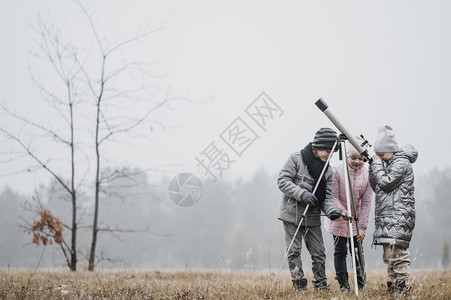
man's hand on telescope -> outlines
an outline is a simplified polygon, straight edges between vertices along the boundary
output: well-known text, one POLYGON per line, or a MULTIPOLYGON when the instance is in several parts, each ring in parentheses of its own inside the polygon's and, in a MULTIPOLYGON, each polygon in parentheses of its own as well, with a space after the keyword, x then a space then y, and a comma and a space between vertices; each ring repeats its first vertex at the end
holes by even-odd
POLYGON ((315 195, 307 191, 303 191, 305 192, 301 195, 301 200, 307 204, 312 207, 314 207, 318 205, 318 200, 315 195))

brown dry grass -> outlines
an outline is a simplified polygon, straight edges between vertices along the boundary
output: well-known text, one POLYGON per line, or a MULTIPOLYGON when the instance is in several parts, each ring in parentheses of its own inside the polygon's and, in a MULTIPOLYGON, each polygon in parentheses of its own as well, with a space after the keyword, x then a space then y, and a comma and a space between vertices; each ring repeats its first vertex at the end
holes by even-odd
MULTIPOLYGON (((240 271, 225 272, 204 270, 200 271, 133 271, 129 270, 88 272, 84 271, 71 272, 67 271, 52 271, 6 270, 1 270, 0 299, 180 299, 268 299, 267 293, 271 286, 274 275, 268 272, 240 271)), ((314 292, 310 282, 307 291, 301 294, 295 293, 291 285, 288 272, 282 272, 270 299, 404 299, 404 296, 391 296, 386 293, 385 280, 385 273, 381 271, 369 271, 368 276, 368 289, 360 293, 358 298, 352 293, 344 295, 339 292, 337 283, 333 278, 333 273, 328 273, 330 292, 314 292)), ((412 294, 408 299, 451 299, 451 271, 426 271, 414 270, 412 274, 413 283, 412 294)), ((309 281, 313 278, 307 274, 309 281)))

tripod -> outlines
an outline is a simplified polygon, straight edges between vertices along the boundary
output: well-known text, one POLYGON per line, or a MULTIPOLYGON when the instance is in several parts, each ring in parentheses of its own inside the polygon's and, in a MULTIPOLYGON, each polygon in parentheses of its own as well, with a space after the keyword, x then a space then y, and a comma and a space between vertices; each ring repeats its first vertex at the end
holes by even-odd
POLYGON ((346 195, 347 209, 348 213, 352 213, 348 217, 349 225, 348 223, 350 238, 351 250, 351 254, 353 262, 354 283, 355 289, 355 294, 358 295, 358 287, 359 285, 357 277, 361 278, 360 285, 366 285, 366 280, 365 263, 364 261, 362 243, 357 240, 357 245, 354 244, 353 225, 353 219, 357 234, 359 234, 358 219, 350 175, 349 165, 347 160, 346 145, 346 135, 342 134, 339 137, 339 142, 341 146, 340 150, 339 157, 343 162, 343 168, 345 180, 345 189, 346 195), (358 267, 356 266, 358 261, 358 267))

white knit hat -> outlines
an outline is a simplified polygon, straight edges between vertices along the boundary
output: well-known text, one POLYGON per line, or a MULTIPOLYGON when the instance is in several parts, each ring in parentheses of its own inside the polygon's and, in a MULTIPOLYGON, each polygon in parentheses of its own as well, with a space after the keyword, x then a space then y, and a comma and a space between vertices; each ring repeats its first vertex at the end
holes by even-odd
POLYGON ((377 152, 395 152, 399 151, 399 147, 397 139, 393 130, 389 125, 385 125, 384 127, 380 127, 378 130, 378 135, 375 142, 374 143, 374 151, 377 152))

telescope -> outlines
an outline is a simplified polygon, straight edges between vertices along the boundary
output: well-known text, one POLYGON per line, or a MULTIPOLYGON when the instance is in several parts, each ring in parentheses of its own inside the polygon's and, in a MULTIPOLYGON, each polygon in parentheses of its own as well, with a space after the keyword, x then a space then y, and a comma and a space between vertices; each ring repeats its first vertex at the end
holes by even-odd
POLYGON ((364 139, 363 135, 361 135, 363 142, 359 142, 355 137, 355 136, 350 134, 346 129, 338 120, 333 114, 324 100, 321 98, 315 102, 316 105, 329 119, 339 130, 361 155, 367 160, 371 163, 372 162, 372 158, 369 154, 367 149, 363 147, 368 143, 368 141, 364 139))

